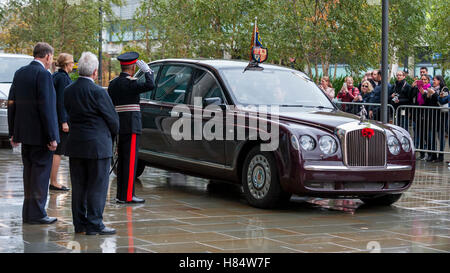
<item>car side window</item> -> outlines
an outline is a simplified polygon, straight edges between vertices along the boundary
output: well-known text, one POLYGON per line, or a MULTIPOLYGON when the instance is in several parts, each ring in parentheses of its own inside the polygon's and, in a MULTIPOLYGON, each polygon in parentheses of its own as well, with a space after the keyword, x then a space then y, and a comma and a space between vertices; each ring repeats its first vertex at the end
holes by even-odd
MULTIPOLYGON (((152 96, 153 91, 147 91, 149 92, 141 93, 140 98, 143 99, 150 100, 152 96)), ((154 81, 158 80, 156 78, 158 74, 158 72, 161 66, 159 65, 150 66, 150 67, 154 72, 154 81)), ((140 73, 138 77, 138 82, 142 82, 141 83, 145 82, 145 78, 143 73, 140 73)))
POLYGON ((225 97, 221 88, 214 76, 210 73, 204 70, 197 69, 195 78, 193 83, 192 90, 190 96, 189 103, 193 105, 195 97, 199 97, 203 99, 217 97, 221 98, 223 103, 226 103, 225 97))
POLYGON ((155 96, 155 100, 165 102, 174 103, 178 104, 184 103, 186 94, 190 86, 193 71, 192 67, 180 65, 165 65, 162 70, 158 82, 155 96))

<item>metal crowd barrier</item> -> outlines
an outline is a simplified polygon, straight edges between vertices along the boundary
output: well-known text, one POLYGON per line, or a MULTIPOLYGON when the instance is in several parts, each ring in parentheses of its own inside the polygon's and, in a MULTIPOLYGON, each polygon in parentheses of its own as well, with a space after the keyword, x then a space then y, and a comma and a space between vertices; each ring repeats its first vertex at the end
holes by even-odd
POLYGON ((449 125, 450 121, 449 112, 450 108, 446 106, 438 107, 403 105, 397 108, 395 116, 395 124, 405 129, 410 133, 417 151, 422 152, 426 152, 440 154, 450 154, 450 143, 447 139, 449 134, 449 125))
MULTIPOLYGON (((348 102, 334 101, 334 102, 339 109, 345 112, 357 115, 360 115, 361 110, 364 105, 367 112, 366 118, 369 119, 374 120, 381 121, 381 104, 373 103, 352 102, 348 102), (369 113, 372 108, 373 112, 373 117, 369 117, 369 113)), ((395 114, 395 110, 393 106, 389 104, 388 105, 388 119, 390 123, 394 123, 395 114)))
MULTIPOLYGON (((400 106, 395 109, 392 105, 388 104, 388 115, 389 123, 397 125, 408 131, 413 139, 416 151, 440 154, 450 154, 449 127, 450 122, 449 107, 445 106, 439 107, 404 105, 400 106)), ((365 106, 367 113, 371 109, 375 110, 372 119, 367 114, 366 119, 381 121, 381 104, 367 103, 334 101, 338 108, 343 111, 351 114, 360 115, 361 110, 361 106, 365 106)))

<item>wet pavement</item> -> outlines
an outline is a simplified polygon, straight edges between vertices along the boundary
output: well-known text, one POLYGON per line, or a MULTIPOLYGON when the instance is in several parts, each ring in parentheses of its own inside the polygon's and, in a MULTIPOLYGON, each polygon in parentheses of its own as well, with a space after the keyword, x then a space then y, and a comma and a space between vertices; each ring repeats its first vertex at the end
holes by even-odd
MULTIPOLYGON (((202 253, 206 252, 247 253, 267 252, 273 253, 320 252, 385 252, 389 253, 406 252, 450 252, 450 171, 445 163, 431 163, 419 162, 414 185, 393 207, 367 207, 359 200, 339 200, 302 198, 294 196, 284 209, 264 210, 249 207, 237 186, 215 182, 152 168, 147 168, 136 187, 136 195, 148 201, 141 205, 119 205, 115 203, 115 177, 111 175, 111 183, 104 215, 104 221, 106 225, 117 229, 117 234, 112 236, 95 236, 75 235, 72 223, 70 193, 50 192, 48 203, 48 215, 59 219, 56 224, 47 226, 23 225, 21 215, 23 196, 21 154, 13 154, 12 150, 0 149, 0 253, 11 252, 63 252, 126 253, 202 253)), ((61 183, 70 187, 68 159, 62 161, 59 177, 61 183)))

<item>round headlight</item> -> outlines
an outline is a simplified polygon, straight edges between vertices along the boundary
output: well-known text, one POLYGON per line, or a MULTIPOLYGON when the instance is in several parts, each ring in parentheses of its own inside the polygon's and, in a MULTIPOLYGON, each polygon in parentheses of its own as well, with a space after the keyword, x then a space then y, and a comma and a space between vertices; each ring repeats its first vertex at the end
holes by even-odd
POLYGON ((388 140, 388 148, 391 154, 395 155, 399 155, 400 153, 400 142, 394 136, 390 136, 388 140))
POLYGON ((319 142, 319 146, 321 150, 324 154, 329 155, 334 154, 337 150, 337 144, 336 142, 332 137, 328 136, 324 136, 320 138, 319 142))
POLYGON ((300 144, 303 149, 307 151, 311 151, 314 150, 316 145, 314 139, 312 137, 308 136, 305 135, 300 138, 300 144))
POLYGON ((291 143, 294 149, 298 151, 300 148, 300 146, 298 138, 294 135, 292 135, 291 138, 291 143))
POLYGON ((402 147, 405 152, 410 152, 411 150, 411 145, 409 140, 407 139, 409 138, 403 137, 402 136, 401 143, 402 147))

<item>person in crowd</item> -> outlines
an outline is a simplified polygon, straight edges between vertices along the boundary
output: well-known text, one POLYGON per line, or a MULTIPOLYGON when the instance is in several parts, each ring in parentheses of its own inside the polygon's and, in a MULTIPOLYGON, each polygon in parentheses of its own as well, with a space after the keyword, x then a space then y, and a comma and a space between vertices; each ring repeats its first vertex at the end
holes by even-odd
POLYGON ((22 215, 24 223, 33 224, 51 224, 56 222, 57 218, 47 216, 45 208, 48 194, 50 174, 54 152, 57 148, 59 141, 55 91, 51 74, 47 71, 53 62, 54 49, 48 43, 38 42, 34 48, 33 53, 34 59, 30 64, 19 69, 15 74, 8 98, 8 121, 11 146, 16 147, 21 143, 22 149, 24 196, 22 215))
MULTIPOLYGON (((369 102, 370 95, 373 90, 373 87, 369 80, 365 80, 361 82, 361 93, 360 93, 355 101, 356 102, 358 102, 364 104, 369 102)), ((358 108, 354 110, 358 111, 354 114, 360 114, 362 107, 358 107, 358 108)), ((365 106, 366 111, 367 113, 367 106, 365 106)))
MULTIPOLYGON (((365 73, 365 75, 358 86, 358 90, 360 90, 361 92, 363 82, 366 81, 373 82, 372 75, 372 71, 369 71, 365 73)), ((374 84, 372 84, 373 89, 374 84)))
POLYGON ((363 103, 368 103, 370 98, 370 95, 373 90, 373 87, 369 80, 368 80, 361 82, 361 93, 359 96, 359 101, 363 103))
POLYGON ((408 78, 409 76, 409 69, 405 67, 403 70, 405 78, 408 78))
POLYGON ((113 139, 119 132, 119 118, 109 97, 103 88, 95 84, 93 80, 97 78, 99 61, 94 53, 84 52, 80 58, 78 68, 80 76, 77 81, 67 87, 64 92, 64 105, 69 116, 70 132, 68 137, 65 155, 69 157, 70 173, 72 188, 72 210, 75 233, 86 233, 86 235, 104 235, 115 234, 116 230, 106 227, 103 223, 103 215, 109 183, 109 171, 111 164, 113 139))
POLYGON ((61 191, 69 191, 69 188, 64 185, 58 184, 57 177, 62 155, 64 155, 69 130, 67 113, 64 107, 64 89, 73 82, 72 81, 69 76, 73 69, 74 65, 74 60, 72 55, 66 53, 62 53, 59 55, 56 66, 60 69, 53 74, 53 81, 56 92, 56 103, 58 119, 60 142, 55 153, 53 157, 53 161, 50 180, 50 190, 61 191))
MULTIPOLYGON (((447 117, 445 120, 445 128, 449 133, 450 113, 449 114, 450 106, 450 95, 449 88, 446 86, 445 81, 443 77, 439 75, 437 79, 439 82, 441 93, 440 91, 439 99, 439 103, 443 106, 447 104, 448 108, 445 115, 447 117)), ((441 150, 442 152, 445 148, 445 140, 444 135, 441 134, 440 138, 441 144, 441 150)), ((450 145, 450 137, 449 139, 449 147, 450 145)), ((450 162, 447 162, 449 165, 450 166, 450 162)))
POLYGON ((321 81, 320 87, 329 98, 331 100, 333 100, 335 97, 335 89, 334 89, 330 80, 328 76, 324 76, 321 81))
MULTIPOLYGON (((428 124, 428 111, 424 108, 420 108, 418 109, 414 109, 412 115, 413 123, 414 137, 415 147, 422 150, 425 150, 427 146, 427 132, 426 127, 428 124)), ((413 82, 411 91, 412 99, 412 104, 418 106, 427 106, 427 89, 432 86, 428 84, 428 79, 429 79, 427 75, 422 75, 421 80, 417 80, 413 82)), ((420 152, 420 156, 416 159, 421 160, 427 160, 426 156, 424 152, 420 152)))
POLYGON ((379 76, 378 75, 380 74, 380 70, 373 70, 372 73, 372 78, 371 82, 373 86, 374 90, 377 86, 380 86, 381 84, 381 80, 379 80, 379 76))
MULTIPOLYGON (((440 151, 443 152, 445 148, 445 132, 448 125, 448 111, 446 103, 441 103, 441 94, 448 94, 448 88, 445 83, 445 79, 440 75, 434 76, 432 87, 428 88, 427 93, 427 101, 428 105, 436 107, 441 106, 441 104, 444 104, 444 108, 441 110, 433 110, 432 120, 431 121, 432 127, 430 131, 430 137, 433 144, 436 139, 436 136, 439 136, 440 142, 440 151)), ((442 153, 437 156, 437 154, 433 154, 429 159, 435 162, 443 162, 443 153, 442 153)), ((436 149, 435 145, 432 145, 434 151, 436 149)))
POLYGON ((428 75, 426 76, 430 79, 429 80, 428 79, 429 83, 431 83, 433 79, 431 76, 431 75, 428 74, 428 68, 424 66, 420 68, 420 77, 421 79, 423 75, 428 75))
MULTIPOLYGON (((406 74, 402 71, 398 71, 396 75, 397 79, 393 88, 390 95, 389 102, 394 108, 396 111, 399 106, 404 105, 409 105, 412 103, 411 98, 411 87, 406 81, 406 74)), ((408 131, 409 129, 409 124, 408 113, 404 110, 402 110, 398 118, 400 123, 401 127, 408 131)))
MULTIPOLYGON (((379 83, 370 94, 369 103, 378 104, 382 103, 381 102, 381 95, 382 87, 381 83, 382 79, 382 71, 380 70, 376 70, 377 74, 376 78, 374 78, 375 82, 379 83)), ((369 106, 369 118, 379 120, 380 118, 380 107, 378 106, 369 106)), ((389 94, 391 89, 392 91, 392 85, 388 83, 388 92, 389 94)))
POLYGON ((153 90, 155 86, 153 72, 145 62, 141 61, 137 61, 139 54, 135 52, 128 52, 117 57, 121 64, 122 73, 118 77, 111 81, 108 88, 108 92, 115 106, 120 118, 120 129, 118 143, 117 183, 117 203, 123 204, 128 203, 144 203, 145 200, 135 196, 135 191, 136 167, 138 162, 139 144, 142 131, 142 127, 140 107, 140 94, 153 90), (132 77, 135 73, 136 65, 144 72, 145 82, 138 82, 137 79, 132 77))
MULTIPOLYGON (((358 100, 359 92, 358 88, 354 87, 353 84, 353 77, 349 76, 345 78, 345 83, 340 91, 337 96, 338 99, 345 103, 346 102, 357 102, 358 100)), ((354 107, 354 105, 345 105, 344 103, 343 107, 343 111, 349 112, 350 113, 354 113, 358 112, 357 109, 359 107, 354 107)))

